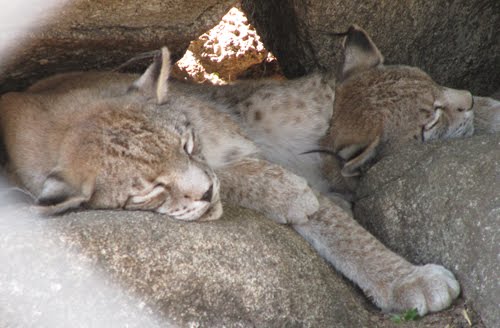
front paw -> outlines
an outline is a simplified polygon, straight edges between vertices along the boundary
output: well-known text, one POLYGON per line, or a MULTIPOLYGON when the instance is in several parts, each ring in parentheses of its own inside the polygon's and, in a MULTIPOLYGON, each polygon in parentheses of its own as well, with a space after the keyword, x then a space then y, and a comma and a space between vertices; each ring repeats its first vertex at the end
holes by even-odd
POLYGON ((277 222, 283 224, 303 224, 307 222, 309 216, 319 210, 319 202, 317 197, 309 186, 304 178, 303 178, 286 171, 281 173, 279 178, 275 179, 269 179, 268 182, 271 191, 264 200, 269 203, 269 216, 277 222))
POLYGON ((290 202, 286 216, 286 223, 293 224, 303 224, 307 222, 309 216, 313 214, 319 210, 319 202, 316 196, 309 186, 305 185, 303 189, 298 189, 296 197, 290 199, 290 202))
POLYGON ((392 298, 392 306, 388 306, 393 310, 402 311, 416 308, 420 316, 422 316, 429 312, 436 312, 444 309, 450 306, 452 302, 460 293, 460 287, 458 282, 452 273, 440 265, 429 264, 422 266, 415 266, 413 271, 404 277, 397 280, 393 285, 392 298))

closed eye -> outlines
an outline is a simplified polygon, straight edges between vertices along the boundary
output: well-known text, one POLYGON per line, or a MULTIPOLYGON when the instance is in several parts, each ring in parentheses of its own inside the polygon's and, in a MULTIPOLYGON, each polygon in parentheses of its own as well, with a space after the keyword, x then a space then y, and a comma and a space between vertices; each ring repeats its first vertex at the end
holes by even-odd
POLYGON ((140 195, 131 195, 127 200, 123 208, 132 209, 151 210, 159 207, 165 202, 168 195, 168 188, 162 183, 158 183, 151 190, 144 194, 140 195))
POLYGON ((192 155, 194 149, 195 143, 195 136, 194 131, 191 130, 184 135, 182 139, 183 147, 184 152, 189 155, 192 155))
POLYGON ((427 132, 428 131, 434 128, 438 124, 439 120, 439 117, 438 119, 434 119, 431 123, 425 125, 424 128, 427 132))
POLYGON ((437 107, 434 113, 433 114, 434 116, 432 120, 428 123, 424 125, 424 130, 428 131, 434 128, 437 124, 443 113, 443 109, 441 107, 437 107))
POLYGON ((418 110, 422 113, 427 117, 431 117, 433 115, 433 111, 430 110, 425 108, 421 108, 418 110))
POLYGON ((435 139, 437 136, 436 134, 432 132, 436 127, 440 121, 441 117, 443 114, 443 109, 439 107, 438 106, 433 114, 434 116, 432 120, 426 124, 422 126, 421 134, 421 138, 422 142, 424 142, 431 139, 435 139))
POLYGON ((189 147, 188 143, 186 142, 183 147, 183 151, 184 150, 186 154, 191 155, 192 149, 192 147, 189 147))

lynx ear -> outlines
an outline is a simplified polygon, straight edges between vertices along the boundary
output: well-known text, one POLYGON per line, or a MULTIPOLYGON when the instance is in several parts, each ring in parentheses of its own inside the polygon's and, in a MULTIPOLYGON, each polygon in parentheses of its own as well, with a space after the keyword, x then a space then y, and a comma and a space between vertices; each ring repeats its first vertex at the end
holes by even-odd
POLYGON ((344 63, 342 69, 342 75, 343 79, 354 74, 383 64, 384 59, 381 53, 367 33, 363 29, 356 25, 352 25, 347 32, 343 43, 344 51, 344 63))
POLYGON ((44 182, 41 192, 37 199, 37 203, 44 206, 57 204, 63 202, 76 193, 74 189, 68 184, 64 180, 60 178, 56 175, 50 175, 44 182))
MULTIPOLYGON (((352 177, 360 175, 359 169, 366 163, 371 160, 376 156, 377 152, 377 148, 380 143, 380 138, 378 135, 361 153, 353 158, 349 159, 348 163, 345 163, 341 171, 342 177, 352 177)), ((360 148, 356 146, 355 148, 360 148)))
POLYGON ((44 183, 40 194, 37 199, 37 204, 34 208, 40 215, 56 215, 78 207, 90 200, 93 190, 93 183, 83 183, 80 189, 77 190, 57 174, 52 174, 47 177, 44 183))
POLYGON ((140 78, 133 83, 130 89, 139 91, 149 97, 155 98, 158 104, 162 104, 165 103, 168 97, 168 80, 170 73, 170 69, 171 65, 170 60, 170 53, 167 47, 161 49, 160 54, 154 58, 154 61, 143 74, 140 78))

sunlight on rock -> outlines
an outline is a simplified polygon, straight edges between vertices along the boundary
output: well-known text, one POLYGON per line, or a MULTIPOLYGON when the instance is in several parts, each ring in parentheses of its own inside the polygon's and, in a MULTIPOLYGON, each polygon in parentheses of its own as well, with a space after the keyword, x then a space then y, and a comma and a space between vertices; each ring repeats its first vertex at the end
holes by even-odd
POLYGON ((203 34, 196 40, 192 41, 184 57, 179 60, 174 67, 173 74, 176 78, 188 81, 203 82, 214 84, 224 84, 236 80, 251 67, 258 64, 276 61, 270 52, 266 50, 255 29, 248 21, 243 12, 238 7, 233 7, 222 19, 220 23, 210 30, 203 34))

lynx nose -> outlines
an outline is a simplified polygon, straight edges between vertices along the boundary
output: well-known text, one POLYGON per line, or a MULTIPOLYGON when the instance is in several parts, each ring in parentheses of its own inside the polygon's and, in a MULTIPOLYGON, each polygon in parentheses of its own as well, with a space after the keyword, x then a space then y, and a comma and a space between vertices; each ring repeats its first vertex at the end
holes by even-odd
POLYGON ((214 184, 210 185, 209 189, 205 192, 200 200, 202 201, 211 202, 213 194, 213 185, 214 184))

